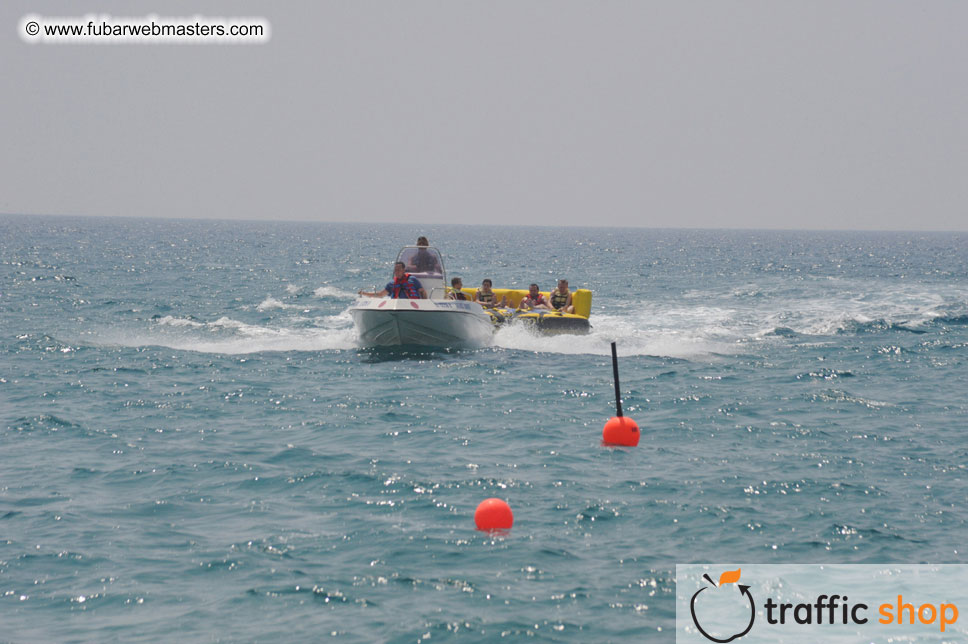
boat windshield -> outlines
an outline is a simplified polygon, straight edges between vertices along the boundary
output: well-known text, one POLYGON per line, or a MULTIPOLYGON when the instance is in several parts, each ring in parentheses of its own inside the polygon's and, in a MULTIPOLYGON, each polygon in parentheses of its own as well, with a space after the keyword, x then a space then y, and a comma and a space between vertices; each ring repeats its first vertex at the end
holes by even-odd
POLYGON ((398 256, 397 261, 406 264, 406 271, 419 277, 430 277, 443 278, 443 263, 439 252, 434 247, 418 246, 408 247, 403 247, 398 256))

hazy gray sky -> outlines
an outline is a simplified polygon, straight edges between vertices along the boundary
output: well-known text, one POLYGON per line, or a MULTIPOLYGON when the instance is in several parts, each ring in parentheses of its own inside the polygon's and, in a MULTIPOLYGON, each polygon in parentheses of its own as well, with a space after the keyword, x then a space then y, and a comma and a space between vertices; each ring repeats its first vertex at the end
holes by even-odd
POLYGON ((5 0, 0 7, 0 212, 164 217, 680 227, 968 230, 968 3, 959 1, 618 1, 512 1, 72 2, 5 0), (106 13, 116 16, 264 16, 272 25, 271 41, 264 45, 31 45, 21 40, 17 23, 27 13, 56 17, 106 13))

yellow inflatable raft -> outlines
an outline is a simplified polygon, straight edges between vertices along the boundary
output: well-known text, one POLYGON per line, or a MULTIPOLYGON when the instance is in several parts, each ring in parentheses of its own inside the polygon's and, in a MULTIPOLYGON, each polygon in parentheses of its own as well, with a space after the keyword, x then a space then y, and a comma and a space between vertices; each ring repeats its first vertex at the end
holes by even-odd
MULTIPOLYGON (((532 325, 541 332, 552 334, 562 333, 577 334, 588 333, 591 327, 589 320, 591 310, 592 292, 586 289, 577 289, 572 291, 572 301, 576 312, 572 314, 543 309, 536 309, 521 311, 515 310, 519 303, 528 293, 528 289, 507 289, 495 288, 493 291, 498 301, 507 298, 508 308, 485 309, 490 313, 496 326, 514 322, 532 325)), ((472 300, 477 289, 463 288, 462 291, 467 297, 472 300)), ((550 293, 542 291, 543 295, 550 299, 550 293)))

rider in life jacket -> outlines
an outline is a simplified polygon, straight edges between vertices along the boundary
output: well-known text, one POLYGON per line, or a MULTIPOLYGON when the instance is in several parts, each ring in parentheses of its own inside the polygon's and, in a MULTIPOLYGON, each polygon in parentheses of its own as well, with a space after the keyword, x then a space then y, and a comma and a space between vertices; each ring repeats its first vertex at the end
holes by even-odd
POLYGON ((393 281, 389 282, 383 290, 379 292, 366 292, 361 289, 358 293, 363 296, 370 297, 382 297, 389 295, 393 298, 426 299, 427 295, 424 289, 418 280, 405 271, 405 264, 402 262, 396 262, 394 266, 394 277, 393 281))
POLYGON ((572 302, 572 294, 569 289, 567 279, 559 279, 557 288, 550 293, 550 300, 553 308, 563 313, 574 313, 574 306, 572 302))
POLYGON ((552 309, 552 307, 545 296, 539 292, 539 288, 537 284, 532 283, 529 287, 529 293, 519 303, 518 309, 534 309, 538 308, 543 309, 552 309))
POLYGON ((476 291, 474 295, 474 301, 479 303, 486 308, 507 307, 507 300, 506 296, 502 297, 500 301, 497 300, 496 295, 492 290, 492 280, 485 278, 482 282, 481 288, 476 291))
POLYGON ((451 281, 451 291, 447 297, 453 300, 468 300, 467 296, 462 291, 463 286, 461 277, 454 277, 451 281))

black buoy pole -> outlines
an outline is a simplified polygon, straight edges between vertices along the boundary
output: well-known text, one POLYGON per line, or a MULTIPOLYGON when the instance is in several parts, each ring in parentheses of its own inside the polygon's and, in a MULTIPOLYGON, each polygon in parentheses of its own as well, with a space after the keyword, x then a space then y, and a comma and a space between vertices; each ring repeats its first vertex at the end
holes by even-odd
POLYGON ((616 346, 616 342, 611 342, 611 348, 613 369, 616 401, 617 417, 623 417, 621 403, 618 366, 616 346))
POLYGON ((640 431, 638 426, 633 419, 624 417, 622 411, 616 343, 612 341, 611 345, 615 391, 617 416, 610 418, 603 429, 603 445, 616 445, 633 447, 639 445, 640 431))

